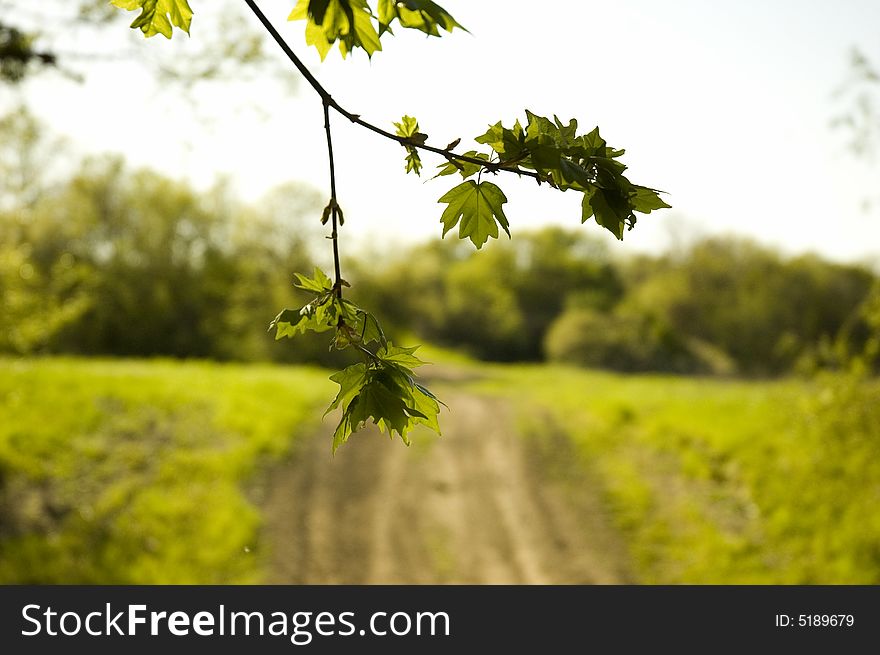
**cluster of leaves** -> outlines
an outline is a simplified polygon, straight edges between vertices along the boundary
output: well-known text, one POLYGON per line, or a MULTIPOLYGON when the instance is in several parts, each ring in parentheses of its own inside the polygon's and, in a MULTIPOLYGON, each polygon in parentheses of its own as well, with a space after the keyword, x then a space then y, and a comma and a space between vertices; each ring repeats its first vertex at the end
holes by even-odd
MULTIPOLYGON (((392 25, 396 20, 401 27, 419 30, 430 36, 440 36, 440 29, 450 32, 456 27, 464 29, 445 9, 430 0, 379 0, 376 14, 366 0, 298 0, 287 20, 306 20, 306 42, 316 48, 323 60, 337 41, 343 57, 357 48, 361 48, 370 56, 381 49, 380 37, 386 33, 393 34, 392 25)), ((173 27, 178 27, 188 34, 193 14, 187 0, 109 0, 113 5, 126 10, 141 11, 130 27, 141 30, 147 38, 159 34, 171 39, 173 27)))
POLYGON ((177 27, 189 34, 193 12, 186 0, 110 0, 113 5, 122 9, 141 12, 131 24, 131 28, 141 30, 147 38, 159 34, 171 39, 173 26, 177 27))
POLYGON ((430 0, 379 0, 376 15, 366 0, 299 0, 288 20, 307 20, 306 33, 306 42, 316 48, 323 60, 337 40, 343 58, 359 46, 370 56, 381 49, 380 37, 386 33, 393 34, 391 25, 396 21, 404 28, 419 30, 430 36, 440 36, 440 29, 450 32, 456 27, 464 29, 446 10, 430 0))
MULTIPOLYGON (((369 56, 382 49, 380 38, 385 33, 393 34, 392 25, 396 20, 401 27, 419 30, 430 36, 440 36, 440 29, 450 32, 455 28, 464 29, 445 9, 430 0, 379 0, 376 14, 366 0, 299 0, 288 17, 289 21, 306 20, 306 42, 316 48, 323 60, 337 41, 343 58, 356 48, 362 48, 369 56)), ((171 39, 173 26, 189 33, 193 12, 187 0, 109 0, 120 9, 141 11, 130 27, 142 30, 146 38, 161 34, 171 39)))
MULTIPOLYGON (((524 128, 517 119, 512 128, 505 128, 500 121, 474 140, 491 148, 489 153, 472 150, 460 156, 450 153, 435 177, 459 173, 465 181, 442 196, 438 202, 448 204, 442 215, 443 235, 459 224, 459 238, 469 238, 478 249, 491 237, 498 238, 499 226, 510 236, 509 225, 501 206, 508 200, 498 186, 480 179, 482 172, 496 173, 501 170, 517 173, 533 172, 539 183, 545 183, 562 191, 572 189, 583 193, 581 223, 594 217, 597 223, 622 240, 626 228, 632 229, 636 222, 635 212, 646 213, 670 206, 661 199, 657 190, 631 183, 623 174, 627 167, 618 160, 626 151, 609 147, 596 128, 586 134, 577 135, 577 121, 573 118, 566 126, 555 115, 553 121, 526 110, 527 122, 524 128)), ((407 172, 419 173, 420 167, 410 165, 412 146, 407 146, 407 172)), ((402 124, 418 126, 416 119, 405 116, 402 124)), ((396 122, 399 136, 408 136, 396 122)), ((422 144, 427 137, 419 132, 422 144)))
POLYGON ((410 443, 408 433, 420 423, 439 433, 440 401, 424 386, 416 382, 413 369, 424 364, 414 353, 417 349, 396 346, 387 339, 376 317, 340 296, 340 288, 347 285, 343 280, 336 284, 318 267, 311 278, 297 273, 295 286, 313 294, 312 300, 298 310, 285 309, 271 322, 269 329, 276 329, 276 339, 291 337, 311 331, 317 332, 336 331, 330 345, 340 350, 351 346, 364 356, 364 361, 347 367, 329 378, 340 385, 339 392, 324 414, 340 408, 342 415, 333 437, 333 452, 370 419, 392 438, 395 431, 406 444, 410 443))
POLYGON ((379 36, 386 32, 393 33, 390 26, 396 19, 403 28, 419 30, 430 36, 441 36, 438 27, 450 33, 457 27, 465 31, 468 31, 460 24, 443 8, 430 0, 379 0, 378 4, 379 36))
POLYGON ((323 60, 335 42, 339 42, 340 51, 344 57, 356 47, 363 48, 369 56, 382 49, 378 33, 373 24, 373 13, 365 0, 298 0, 297 4, 289 16, 287 20, 307 20, 305 35, 307 43, 315 47, 323 60))

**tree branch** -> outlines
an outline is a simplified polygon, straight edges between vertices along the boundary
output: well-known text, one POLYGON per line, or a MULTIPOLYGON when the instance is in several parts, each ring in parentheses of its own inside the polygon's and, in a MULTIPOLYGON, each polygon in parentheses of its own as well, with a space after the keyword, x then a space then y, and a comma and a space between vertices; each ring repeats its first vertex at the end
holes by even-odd
POLYGON ((340 261, 338 247, 338 204, 336 194, 335 168, 330 127, 329 108, 329 102, 325 98, 323 103, 324 121, 328 151, 331 195, 330 205, 331 209, 331 220, 332 230, 330 238, 332 242, 334 261, 335 278, 334 283, 334 291, 338 298, 342 299, 342 280, 340 266, 340 261))
POLYGON ((537 172, 520 169, 514 164, 493 163, 480 159, 459 154, 422 143, 416 143, 362 120, 358 114, 351 113, 339 105, 299 59, 259 8, 254 0, 244 0, 248 5, 278 45, 322 99, 326 113, 328 106, 332 108, 350 121, 386 138, 402 144, 435 153, 451 160, 476 164, 493 172, 498 171, 505 171, 536 179, 540 183, 542 179, 537 172))

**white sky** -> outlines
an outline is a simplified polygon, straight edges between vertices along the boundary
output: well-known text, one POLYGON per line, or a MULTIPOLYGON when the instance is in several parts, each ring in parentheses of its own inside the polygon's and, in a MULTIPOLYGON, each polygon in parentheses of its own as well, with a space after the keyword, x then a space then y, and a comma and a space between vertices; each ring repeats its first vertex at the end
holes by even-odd
MULTIPOLYGON (((303 39, 303 23, 285 23, 294 0, 264 2, 262 6, 294 49, 344 107, 385 128, 405 113, 415 116, 436 146, 463 136, 460 152, 491 123, 524 118, 524 109, 566 120, 575 116, 584 131, 596 125, 611 145, 625 148, 630 180, 665 190, 674 210, 644 216, 618 247, 621 251, 657 250, 669 242, 670 226, 681 220, 705 233, 732 232, 749 235, 791 253, 813 250, 836 259, 880 258, 880 215, 862 212, 861 201, 875 192, 876 172, 845 150, 847 135, 828 124, 844 105, 833 96, 849 72, 849 53, 853 45, 880 59, 880 3, 875 0, 743 0, 722 2, 655 0, 446 1, 441 3, 472 32, 431 39, 400 29, 369 62, 360 50, 344 62, 335 50, 323 64, 303 39)), ((320 100, 303 81, 296 96, 282 94, 277 79, 246 90, 269 117, 262 121, 255 113, 214 111, 219 120, 212 128, 201 127, 188 106, 160 96, 136 63, 98 67, 83 86, 44 77, 27 84, 27 92, 36 112, 86 151, 122 151, 132 161, 207 186, 219 172, 228 174, 245 197, 255 197, 275 184, 296 179, 326 189, 328 179, 320 100)), ((334 135, 340 200, 353 241, 406 242, 440 235, 438 197, 449 188, 451 177, 428 182, 403 173, 404 149, 335 116, 334 135)), ((579 195, 536 187, 533 181, 504 174, 496 180, 511 201, 505 207, 513 233, 547 223, 579 226, 579 195)), ((125 35, 136 48, 178 48, 185 57, 186 35, 145 40, 135 34, 125 35)), ((244 89, 215 89, 205 100, 220 109, 244 89)), ((206 0, 191 0, 195 14, 192 40, 211 37, 199 30, 200 11, 208 7, 206 0)), ((429 172, 438 161, 428 152, 422 158, 429 172)), ((242 2, 241 20, 255 20, 242 2)), ((592 222, 582 229, 604 233, 592 222)))

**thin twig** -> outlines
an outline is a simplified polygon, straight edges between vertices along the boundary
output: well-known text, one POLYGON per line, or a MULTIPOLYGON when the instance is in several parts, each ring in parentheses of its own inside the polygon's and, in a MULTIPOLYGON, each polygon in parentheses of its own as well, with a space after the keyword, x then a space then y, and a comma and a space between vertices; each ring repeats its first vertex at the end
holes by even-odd
POLYGON ((352 344, 355 348, 359 350, 372 361, 376 363, 380 363, 381 361, 378 356, 362 345, 354 342, 352 344))
POLYGON ((338 223, 337 216, 338 206, 336 194, 336 188, 335 169, 331 135, 329 112, 329 102, 324 98, 323 108, 324 114, 324 122, 328 151, 330 177, 331 199, 330 203, 331 211, 331 221, 332 231, 330 236, 333 246, 334 265, 335 273, 334 290, 338 298, 342 299, 342 280, 340 266, 340 261, 338 247, 338 223))
POLYGON ((259 8, 253 0, 244 0, 248 5, 278 45, 322 99, 325 105, 325 110, 329 106, 352 122, 384 137, 395 141, 401 144, 432 152, 451 160, 476 164, 491 171, 504 171, 534 178, 540 182, 541 178, 537 172, 520 169, 515 164, 493 163, 473 157, 462 155, 426 144, 414 142, 407 138, 391 133, 364 120, 357 114, 351 113, 339 105, 299 59, 259 8))

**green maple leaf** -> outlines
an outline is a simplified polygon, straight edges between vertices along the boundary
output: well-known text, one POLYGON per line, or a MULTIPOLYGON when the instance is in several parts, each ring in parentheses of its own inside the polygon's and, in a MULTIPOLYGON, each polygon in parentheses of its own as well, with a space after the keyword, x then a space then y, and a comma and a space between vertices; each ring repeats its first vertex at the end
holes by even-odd
POLYGON ((350 403, 344 412, 341 419, 334 432, 332 447, 332 452, 334 455, 338 448, 348 440, 349 436, 355 432, 359 426, 352 424, 352 409, 350 403))
POLYGON ((315 47, 323 60, 334 43, 338 42, 343 58, 356 47, 363 48, 370 58, 374 52, 382 50, 378 32, 372 22, 373 16, 369 6, 365 0, 299 0, 288 17, 289 21, 306 20, 306 43, 315 47))
POLYGON ((380 37, 385 31, 392 33, 390 24, 397 19, 402 27, 419 30, 431 36, 440 36, 438 27, 450 32, 456 27, 467 32, 445 9, 430 0, 379 0, 378 6, 379 32, 380 37))
POLYGON ((297 335, 301 330, 296 326, 304 319, 298 310, 284 309, 269 323, 269 332, 275 327, 276 331, 275 339, 279 340, 284 337, 292 337, 297 335))
POLYGON ((160 34, 170 39, 174 25, 189 34, 193 12, 186 0, 110 0, 114 6, 127 10, 141 10, 139 15, 129 26, 134 29, 140 29, 147 38, 160 34))
POLYGON ((440 401, 425 387, 415 382, 412 396, 413 402, 413 408, 423 414, 423 417, 415 417, 414 422, 423 424, 440 435, 441 433, 439 423, 440 401))
POLYGON ((313 275, 311 278, 299 273, 294 274, 297 280, 293 285, 304 290, 319 293, 327 292, 333 290, 333 282, 320 268, 315 267, 313 275))
POLYGON ((382 328, 377 319, 370 313, 359 309, 354 330, 359 335, 361 343, 366 345, 375 342, 384 347, 387 343, 386 337, 382 328))
POLYGON ((359 394, 361 390, 369 381, 367 365, 363 362, 349 366, 329 377, 330 379, 340 385, 340 389, 334 400, 325 411, 325 415, 340 406, 347 407, 353 398, 359 394))
POLYGON ((443 236, 459 223, 459 239, 469 238, 479 250, 489 237, 498 238, 498 226, 499 224, 510 237, 509 224, 502 208, 507 199, 499 187, 490 182, 482 182, 478 184, 472 180, 467 180, 442 196, 438 202, 449 203, 440 218, 444 226, 443 236))
POLYGON ((416 118, 404 114, 400 122, 394 122, 394 124, 397 129, 397 135, 405 137, 409 137, 418 132, 418 122, 416 118))
MULTIPOLYGON (((403 365, 391 363, 385 366, 381 374, 383 383, 397 395, 403 399, 411 419, 401 437, 407 442, 407 432, 414 428, 417 424, 423 424, 440 434, 439 421, 439 414, 441 401, 425 387, 415 382, 413 371, 403 365)), ((419 366, 424 362, 419 361, 419 366)))
POLYGON ((279 313, 270 324, 269 329, 276 328, 275 340, 279 340, 285 337, 291 337, 311 331, 318 333, 327 331, 335 328, 338 321, 338 306, 334 299, 326 298, 317 299, 298 310, 286 309, 279 313))
POLYGON ((511 161, 520 161, 528 155, 528 151, 525 147, 525 132, 517 119, 512 129, 504 128, 500 121, 490 127, 486 133, 475 138, 476 142, 488 145, 496 152, 502 162, 511 161))
POLYGON ((584 192, 582 203, 582 223, 594 216, 597 223, 612 232, 619 241, 623 239, 625 229, 627 225, 633 226, 636 221, 631 204, 628 199, 619 188, 605 189, 594 186, 584 192))
POLYGON ((585 223, 590 218, 594 216, 597 223, 612 232, 619 240, 623 239, 624 226, 624 221, 615 214, 607 201, 603 190, 597 187, 592 187, 584 193, 582 201, 582 223, 585 223))
POLYGON ((363 388, 357 399, 359 406, 354 417, 363 416, 364 421, 368 418, 373 420, 382 432, 388 429, 390 437, 394 431, 404 437, 408 431, 412 409, 408 408, 403 397, 395 393, 384 384, 377 378, 363 388))
POLYGON ((642 213, 649 213, 654 210, 672 207, 661 199, 657 190, 637 185, 633 185, 635 192, 629 199, 632 204, 634 209, 642 213))
POLYGON ((386 346, 381 347, 375 355, 384 362, 394 364, 408 368, 419 367, 426 363, 413 354, 420 346, 417 346, 408 348, 395 346, 389 341, 386 346))

